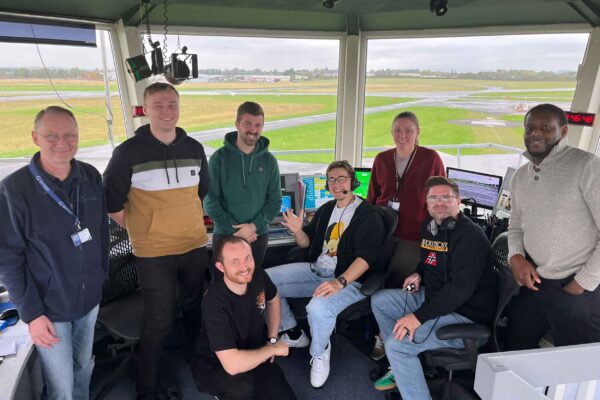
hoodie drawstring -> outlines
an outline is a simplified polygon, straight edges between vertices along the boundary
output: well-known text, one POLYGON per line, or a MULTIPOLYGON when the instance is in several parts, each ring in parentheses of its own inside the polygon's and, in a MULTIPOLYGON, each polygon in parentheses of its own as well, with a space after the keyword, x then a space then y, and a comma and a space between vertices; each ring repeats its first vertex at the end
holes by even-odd
POLYGON ((166 152, 167 146, 165 145, 163 145, 163 155, 164 167, 167 179, 167 180, 168 185, 170 185, 170 180, 168 171, 167 158, 166 152))
POLYGON ((244 157, 243 153, 240 152, 240 156, 242 161, 242 173, 244 188, 246 187, 245 169, 244 157))
POLYGON ((178 174, 178 168, 176 159, 174 155, 174 150, 172 150, 173 161, 174 163, 175 168, 176 178, 177 183, 179 183, 178 174))
POLYGON ((167 182, 169 186, 170 184, 170 179, 168 171, 168 167, 167 150, 170 146, 171 150, 171 159, 173 160, 175 171, 176 178, 176 182, 179 183, 178 172, 178 167, 176 159, 174 154, 174 150, 173 146, 171 146, 163 144, 163 151, 164 167, 167 178, 167 182))

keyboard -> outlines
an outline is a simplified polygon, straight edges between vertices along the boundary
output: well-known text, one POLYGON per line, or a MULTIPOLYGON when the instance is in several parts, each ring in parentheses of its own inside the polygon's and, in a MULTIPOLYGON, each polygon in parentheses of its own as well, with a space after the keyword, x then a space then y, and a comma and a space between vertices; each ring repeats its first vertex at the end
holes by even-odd
POLYGON ((269 239, 273 240, 274 239, 286 239, 293 238, 293 236, 291 232, 286 228, 279 224, 275 224, 277 225, 270 225, 269 228, 268 233, 269 235, 269 239))

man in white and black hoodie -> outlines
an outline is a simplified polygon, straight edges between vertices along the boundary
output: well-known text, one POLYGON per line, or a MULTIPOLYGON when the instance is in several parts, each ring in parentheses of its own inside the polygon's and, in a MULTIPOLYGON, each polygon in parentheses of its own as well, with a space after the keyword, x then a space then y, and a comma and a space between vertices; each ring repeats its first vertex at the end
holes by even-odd
POLYGON ((200 313, 205 274, 209 261, 206 245, 208 240, 203 218, 203 200, 208 191, 209 179, 206 156, 202 144, 188 136, 184 130, 176 126, 179 118, 179 95, 173 86, 163 83, 154 83, 146 88, 144 95, 144 111, 150 123, 139 128, 134 137, 130 138, 116 148, 104 174, 104 182, 109 214, 114 221, 126 227, 136 258, 136 266, 144 300, 145 312, 138 357, 137 390, 139 399, 153 399, 157 396, 155 386, 160 353, 164 340, 171 328, 174 317, 177 282, 182 286, 181 299, 187 340, 191 348, 200 330, 200 313))
POLYGON ((372 308, 385 339, 385 350, 391 365, 391 371, 378 380, 375 385, 377 389, 388 389, 397 385, 403 399, 410 400, 430 399, 430 395, 418 357, 422 351, 439 348, 464 348, 462 340, 442 340, 437 338, 436 331, 445 325, 472 323, 491 324, 497 306, 497 283, 490 261, 490 245, 482 229, 460 212, 460 199, 458 186, 450 179, 443 177, 430 177, 425 184, 427 206, 431 218, 425 222, 421 230, 421 260, 416 272, 405 279, 402 289, 381 290, 372 297, 372 308))

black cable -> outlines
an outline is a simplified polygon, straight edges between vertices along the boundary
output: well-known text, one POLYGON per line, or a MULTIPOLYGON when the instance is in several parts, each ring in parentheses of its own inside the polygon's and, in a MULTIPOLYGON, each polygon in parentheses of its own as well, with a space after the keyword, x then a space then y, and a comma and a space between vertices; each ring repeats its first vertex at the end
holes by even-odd
MULTIPOLYGON (((430 336, 438 322, 441 316, 437 316, 435 321, 428 333, 424 339, 420 341, 412 341, 412 343, 418 345, 424 343, 430 336)), ((447 275, 446 252, 442 252, 444 265, 444 288, 447 283, 447 275)), ((405 300, 405 304, 403 312, 403 318, 406 314, 406 312, 408 297, 408 291, 406 291, 405 300)), ((447 237, 448 235, 448 230, 447 227, 444 231, 444 242, 448 243, 447 237)))
MULTIPOLYGON (((106 121, 109 126, 111 122, 103 116, 97 113, 82 110, 74 107, 67 103, 60 95, 55 86, 51 77, 48 69, 46 66, 41 53, 33 25, 34 24, 30 24, 31 29, 33 37, 36 41, 35 43, 37 52, 41 63, 44 70, 48 78, 50 84, 54 92, 58 98, 63 104, 66 107, 73 110, 83 113, 88 114, 95 115, 101 118, 106 121)), ((112 118, 112 113, 108 107, 107 108, 112 118)), ((107 107, 109 102, 106 102, 107 107)))
POLYGON ((164 31, 163 44, 163 48, 162 50, 163 54, 163 58, 164 60, 168 60, 167 55, 167 46, 168 24, 168 10, 167 6, 168 0, 163 0, 163 12, 164 22, 163 27, 164 31))
POLYGON ((144 16, 146 28, 146 31, 147 39, 152 49, 156 48, 151 38, 151 32, 149 18, 149 10, 148 8, 149 0, 143 0, 144 6, 144 16))

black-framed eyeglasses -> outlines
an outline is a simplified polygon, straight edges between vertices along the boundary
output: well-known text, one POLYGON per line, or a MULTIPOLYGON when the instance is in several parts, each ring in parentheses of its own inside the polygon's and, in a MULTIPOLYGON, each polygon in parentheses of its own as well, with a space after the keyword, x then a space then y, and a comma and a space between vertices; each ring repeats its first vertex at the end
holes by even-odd
POLYGON ((338 176, 340 177, 336 177, 328 178, 327 181, 328 184, 331 185, 335 184, 337 181, 339 184, 343 184, 347 182, 349 178, 348 176, 338 176))

